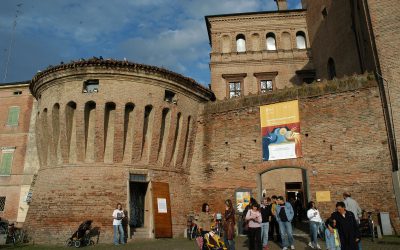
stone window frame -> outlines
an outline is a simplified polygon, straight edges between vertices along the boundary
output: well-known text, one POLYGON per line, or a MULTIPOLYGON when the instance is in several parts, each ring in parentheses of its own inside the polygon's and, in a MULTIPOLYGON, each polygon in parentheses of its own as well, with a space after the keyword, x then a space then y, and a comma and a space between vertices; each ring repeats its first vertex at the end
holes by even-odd
POLYGON ((1 147, 0 164, 0 176, 6 176, 6 177, 11 175, 14 158, 14 154, 16 147, 1 147), (11 158, 9 162, 9 165, 5 166, 3 166, 6 153, 7 155, 11 155, 11 158))
POLYGON ((240 97, 244 95, 244 80, 247 75, 247 73, 240 73, 238 74, 223 74, 222 77, 223 77, 225 81, 226 91, 226 98, 229 99, 240 97), (238 96, 231 97, 230 94, 230 83, 234 83, 232 82, 239 82, 240 84, 240 95, 238 96))
POLYGON ((278 74, 277 70, 273 72, 260 72, 254 73, 254 77, 256 78, 257 83, 257 87, 258 93, 266 93, 274 91, 276 88, 276 77, 278 74), (268 80, 272 81, 272 91, 270 91, 262 92, 261 87, 261 81, 263 80, 268 80))

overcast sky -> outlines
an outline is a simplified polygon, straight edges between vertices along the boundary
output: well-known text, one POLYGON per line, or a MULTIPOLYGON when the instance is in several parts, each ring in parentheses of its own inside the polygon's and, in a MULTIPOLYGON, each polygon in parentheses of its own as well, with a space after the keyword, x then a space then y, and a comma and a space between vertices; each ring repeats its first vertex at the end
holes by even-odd
MULTIPOLYGON (((100 57, 122 60, 126 57, 129 61, 163 67, 192 78, 202 84, 207 85, 210 80, 208 63, 210 50, 204 16, 209 15, 247 12, 276 10, 276 3, 272 0, 90 0, 0 0, 0 83, 30 80, 38 70, 42 70, 51 65, 57 65, 62 61, 66 63, 83 58, 100 57), (13 28, 16 15, 15 33, 13 28)), ((301 8, 300 0, 288 0, 289 9, 301 8)))

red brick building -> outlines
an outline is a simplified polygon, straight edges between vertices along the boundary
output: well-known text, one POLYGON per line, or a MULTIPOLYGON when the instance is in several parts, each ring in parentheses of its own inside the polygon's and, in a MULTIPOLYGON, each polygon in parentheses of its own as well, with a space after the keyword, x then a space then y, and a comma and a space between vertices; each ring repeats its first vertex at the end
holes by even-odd
MULTIPOLYGON (((302 194, 303 202, 316 201, 325 219, 334 209, 335 202, 343 199, 342 193, 348 190, 366 211, 389 212, 392 223, 396 229, 400 229, 398 161, 395 134, 398 129, 396 111, 398 107, 396 76, 399 72, 397 58, 399 39, 391 39, 391 31, 400 31, 394 1, 303 1, 305 10, 286 10, 286 1, 278 0, 279 11, 206 16, 206 20, 211 48, 211 90, 204 88, 193 80, 172 72, 151 66, 121 61, 92 59, 55 66, 36 75, 30 83, 30 91, 37 101, 33 117, 37 117, 32 140, 25 139, 21 144, 32 150, 29 142, 36 141, 38 153, 26 154, 39 159, 40 168, 25 167, 25 173, 37 173, 32 190, 32 200, 24 225, 35 242, 62 243, 83 220, 92 219, 102 232, 101 240, 108 241, 112 238, 111 214, 117 202, 122 202, 129 216, 130 232, 136 237, 169 237, 182 235, 186 226, 186 216, 193 211, 199 212, 202 202, 208 202, 213 210, 222 212, 224 199, 229 198, 238 203, 239 192, 247 191, 258 199, 275 194, 291 198, 295 194, 302 194), (261 107, 297 100, 301 143, 301 154, 285 159, 265 160, 261 107), (375 73, 364 74, 368 70, 375 73)), ((18 140, 5 143, 5 154, 18 149, 18 140)), ((14 187, 2 195, 21 192, 22 181, 15 181, 14 187)), ((10 209, 7 216, 16 216, 17 212, 10 209)), ((23 167, 16 167, 23 174, 23 167)))
POLYGON ((34 159, 36 154, 35 150, 34 133, 34 115, 32 115, 32 110, 34 103, 34 99, 30 93, 29 88, 29 82, 17 82, 3 85, 0 85, 0 122, 1 120, 0 132, 0 217, 7 219, 14 222, 23 223, 25 220, 26 214, 29 207, 29 199, 28 194, 31 188, 31 184, 35 173, 39 167, 38 163, 34 159))

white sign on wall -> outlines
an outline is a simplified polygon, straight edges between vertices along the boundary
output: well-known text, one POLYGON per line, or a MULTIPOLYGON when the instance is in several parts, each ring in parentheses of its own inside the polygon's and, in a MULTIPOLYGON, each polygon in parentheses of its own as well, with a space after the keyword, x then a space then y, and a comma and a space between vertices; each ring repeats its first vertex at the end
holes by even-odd
POLYGON ((167 213, 167 203, 165 198, 157 198, 158 209, 158 213, 167 213))

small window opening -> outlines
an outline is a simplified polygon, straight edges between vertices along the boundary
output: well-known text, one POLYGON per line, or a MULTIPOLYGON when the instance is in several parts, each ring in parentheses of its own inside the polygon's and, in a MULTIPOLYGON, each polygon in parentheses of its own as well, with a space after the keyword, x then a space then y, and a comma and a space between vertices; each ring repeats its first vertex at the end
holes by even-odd
POLYGON ((266 93, 273 90, 273 84, 272 80, 261 80, 260 83, 260 89, 261 93, 266 93))
POLYGON ((303 82, 308 83, 306 84, 310 84, 316 80, 313 78, 303 78, 303 82))
POLYGON ((22 95, 22 91, 15 91, 14 90, 13 95, 22 95))
POLYGON ((165 90, 165 94, 164 101, 171 103, 177 104, 176 103, 175 95, 177 95, 173 92, 168 90, 165 90))
POLYGON ((5 208, 5 204, 6 198, 7 197, 4 196, 0 197, 0 211, 4 211, 5 208))
POLYGON ((325 6, 321 12, 323 18, 325 19, 326 18, 328 13, 327 14, 327 10, 325 6))
POLYGON ((89 79, 84 82, 83 91, 83 93, 97 93, 99 90, 99 80, 97 79, 89 79))

